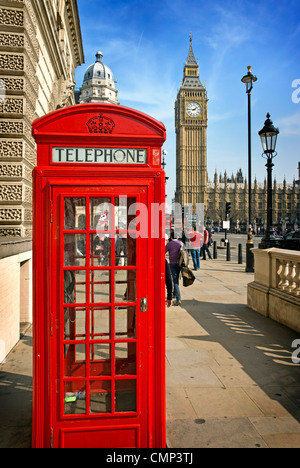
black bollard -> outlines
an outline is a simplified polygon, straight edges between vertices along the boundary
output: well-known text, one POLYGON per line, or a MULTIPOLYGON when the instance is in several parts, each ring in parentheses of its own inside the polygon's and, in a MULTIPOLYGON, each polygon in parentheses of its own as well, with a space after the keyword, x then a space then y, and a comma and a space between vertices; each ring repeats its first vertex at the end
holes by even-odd
POLYGON ((217 243, 218 242, 214 241, 213 246, 213 258, 216 259, 218 258, 217 247, 217 243))
POLYGON ((238 244, 238 264, 242 264, 243 262, 242 246, 242 244, 238 244))
POLYGON ((227 245, 227 261, 231 261, 231 255, 230 246, 230 242, 228 242, 227 245))

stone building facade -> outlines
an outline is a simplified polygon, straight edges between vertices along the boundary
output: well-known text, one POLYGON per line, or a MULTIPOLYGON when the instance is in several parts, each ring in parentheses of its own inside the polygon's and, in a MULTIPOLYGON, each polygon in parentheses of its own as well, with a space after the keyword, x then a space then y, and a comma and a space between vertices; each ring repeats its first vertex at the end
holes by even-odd
MULTIPOLYGON (((213 181, 209 181, 205 192, 205 220, 215 226, 222 227, 222 221, 225 220, 226 202, 231 202, 231 211, 230 216, 232 229, 243 232, 247 231, 248 222, 247 218, 248 212, 248 185, 247 181, 243 176, 240 169, 236 175, 228 178, 227 173, 223 175, 215 173, 213 181)), ((278 183, 274 179, 273 192, 273 225, 280 231, 289 228, 295 229, 300 226, 300 187, 295 179, 291 185, 284 180, 283 183, 278 183)), ((252 218, 251 223, 256 233, 265 229, 267 221, 267 186, 266 179, 263 183, 259 183, 256 179, 252 185, 252 218)))
POLYGON ((0 0, 0 137, 0 236, 30 237, 32 232, 31 224, 32 220, 32 184, 31 175, 36 159, 35 145, 31 133, 31 124, 34 119, 58 108, 74 104, 75 68, 84 61, 77 2, 73 0, 0 0))
POLYGON ((31 134, 31 125, 33 120, 58 108, 75 104, 74 90, 75 86, 75 68, 84 62, 84 58, 78 9, 76 0, 0 0, 0 298, 0 363, 20 338, 20 323, 30 323, 32 318, 31 270, 32 202, 32 171, 36 163, 36 146, 31 134))
POLYGON ((96 59, 95 63, 90 65, 87 69, 84 76, 84 80, 79 92, 79 99, 78 97, 79 104, 84 103, 104 103, 119 104, 117 96, 118 92, 115 86, 116 81, 111 70, 103 61, 103 55, 99 50, 96 54, 96 59))

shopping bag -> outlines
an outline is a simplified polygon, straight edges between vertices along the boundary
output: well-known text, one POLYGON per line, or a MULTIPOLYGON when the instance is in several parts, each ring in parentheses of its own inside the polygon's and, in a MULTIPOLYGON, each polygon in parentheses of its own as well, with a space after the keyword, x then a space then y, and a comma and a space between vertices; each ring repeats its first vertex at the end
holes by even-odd
POLYGON ((183 248, 181 248, 178 255, 178 259, 177 264, 179 268, 182 268, 184 266, 188 267, 188 252, 183 248))
POLYGON ((183 286, 186 287, 187 287, 193 284, 195 280, 195 276, 190 268, 183 266, 181 270, 182 277, 183 281, 183 286))

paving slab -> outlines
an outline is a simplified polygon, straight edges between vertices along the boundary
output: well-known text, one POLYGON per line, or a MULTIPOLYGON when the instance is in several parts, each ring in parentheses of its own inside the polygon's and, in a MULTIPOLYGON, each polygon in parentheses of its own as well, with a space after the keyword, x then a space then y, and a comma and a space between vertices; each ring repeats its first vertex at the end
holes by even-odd
POLYGON ((208 419, 198 418, 197 419, 179 420, 167 420, 167 426, 168 446, 180 448, 245 448, 268 448, 268 446, 262 436, 261 437, 247 418, 212 418, 208 419))

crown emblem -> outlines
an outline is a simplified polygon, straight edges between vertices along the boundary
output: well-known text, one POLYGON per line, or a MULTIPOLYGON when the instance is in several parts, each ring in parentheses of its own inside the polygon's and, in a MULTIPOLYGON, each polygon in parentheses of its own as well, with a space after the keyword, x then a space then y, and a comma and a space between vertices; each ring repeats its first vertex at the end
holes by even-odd
POLYGON ((113 120, 100 114, 101 115, 91 118, 86 124, 88 128, 90 133, 112 133, 113 129, 115 126, 115 124, 113 120))

